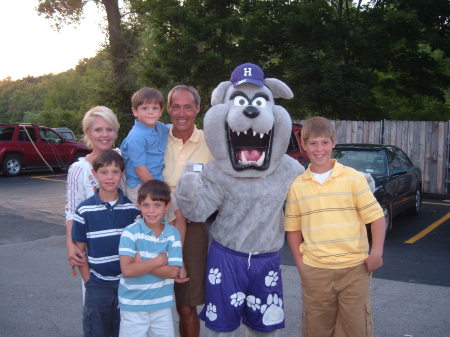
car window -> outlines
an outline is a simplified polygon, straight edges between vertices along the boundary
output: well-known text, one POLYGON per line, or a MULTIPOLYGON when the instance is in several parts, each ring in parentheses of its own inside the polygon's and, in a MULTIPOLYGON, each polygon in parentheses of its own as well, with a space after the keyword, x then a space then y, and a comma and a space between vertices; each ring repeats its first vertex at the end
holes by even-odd
POLYGON ((61 137, 51 130, 49 129, 44 129, 40 128, 40 130, 39 130, 41 138, 45 141, 56 143, 57 142, 62 142, 61 137))
POLYGON ((333 156, 338 162, 342 164, 353 168, 357 170, 365 173, 369 173, 375 175, 386 175, 386 168, 387 170, 385 151, 359 150, 347 150, 335 149, 333 152, 333 156))
POLYGON ((388 149, 389 165, 389 169, 391 173, 391 174, 399 171, 405 169, 404 165, 401 160, 394 148, 390 148, 388 149))
POLYGON ((406 154, 400 149, 398 148, 394 148, 395 152, 399 159, 402 164, 402 167, 406 169, 410 169, 413 166, 410 160, 406 154))
POLYGON ((30 138, 33 140, 31 141, 36 141, 36 136, 34 128, 28 127, 27 126, 26 131, 24 128, 20 128, 19 133, 19 141, 21 141, 30 142, 30 138))
POLYGON ((63 132, 59 131, 59 135, 60 133, 65 139, 70 140, 75 140, 75 139, 72 133, 70 132, 63 132))
POLYGON ((0 127, 0 141, 11 141, 13 136, 14 131, 14 127, 0 127))

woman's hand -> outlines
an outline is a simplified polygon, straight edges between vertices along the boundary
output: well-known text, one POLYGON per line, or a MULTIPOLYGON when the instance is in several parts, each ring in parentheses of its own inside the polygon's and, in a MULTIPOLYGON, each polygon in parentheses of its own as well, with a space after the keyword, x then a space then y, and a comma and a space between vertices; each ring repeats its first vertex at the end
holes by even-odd
POLYGON ((68 261, 71 266, 82 266, 86 261, 85 254, 82 252, 80 250, 73 242, 67 242, 66 245, 67 255, 68 261))

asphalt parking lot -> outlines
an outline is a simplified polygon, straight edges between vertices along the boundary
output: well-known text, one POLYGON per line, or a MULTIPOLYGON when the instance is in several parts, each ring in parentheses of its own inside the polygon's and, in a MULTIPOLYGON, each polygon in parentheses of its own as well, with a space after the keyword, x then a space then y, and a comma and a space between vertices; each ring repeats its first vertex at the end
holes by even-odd
MULTIPOLYGON (((0 177, 0 294, 0 337, 43 336, 50 337, 81 336, 81 309, 80 280, 71 276, 65 257, 64 236, 64 214, 65 175, 39 174, 25 174, 16 178, 0 177)), ((386 241, 383 268, 375 273, 372 284, 373 313, 376 337, 450 337, 450 267, 450 201, 425 198, 421 214, 417 217, 401 216, 394 219, 394 227, 386 241)), ((286 327, 282 332, 281 336, 299 336, 301 301, 299 286, 300 281, 287 250, 282 250, 285 297, 286 327)))
MULTIPOLYGON (((424 199, 419 216, 400 215, 394 219, 392 230, 386 238, 383 257, 384 263, 382 268, 374 272, 375 278, 422 284, 437 285, 450 287, 450 201, 438 199, 424 199)), ((285 263, 289 265, 294 265, 286 246, 282 251, 285 263)))

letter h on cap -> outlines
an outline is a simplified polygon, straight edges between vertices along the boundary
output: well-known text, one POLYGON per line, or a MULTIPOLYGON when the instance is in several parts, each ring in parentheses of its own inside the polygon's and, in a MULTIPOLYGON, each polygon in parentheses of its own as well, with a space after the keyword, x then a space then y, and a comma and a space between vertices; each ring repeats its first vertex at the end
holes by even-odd
POLYGON ((244 68, 244 76, 252 76, 252 68, 244 68))

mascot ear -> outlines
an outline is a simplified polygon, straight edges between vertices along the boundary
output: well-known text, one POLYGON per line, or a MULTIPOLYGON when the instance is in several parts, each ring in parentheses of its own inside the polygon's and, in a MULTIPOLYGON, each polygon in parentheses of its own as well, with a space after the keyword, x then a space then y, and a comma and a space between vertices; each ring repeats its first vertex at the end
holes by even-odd
POLYGON ((211 97, 211 105, 213 106, 217 104, 223 103, 226 91, 232 85, 231 81, 224 81, 219 84, 213 91, 211 97))
POLYGON ((275 98, 291 99, 294 96, 292 91, 291 90, 285 83, 280 80, 273 78, 266 78, 265 81, 265 85, 271 90, 274 97, 275 98))

